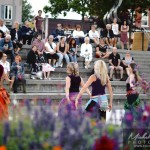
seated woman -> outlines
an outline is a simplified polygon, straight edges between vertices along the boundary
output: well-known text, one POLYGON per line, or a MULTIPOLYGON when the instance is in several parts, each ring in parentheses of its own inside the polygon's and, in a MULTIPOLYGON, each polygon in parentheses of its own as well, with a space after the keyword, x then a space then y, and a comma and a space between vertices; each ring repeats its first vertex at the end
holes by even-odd
POLYGON ((96 47, 96 58, 108 58, 111 53, 112 52, 108 52, 108 47, 105 43, 103 39, 100 39, 100 41, 98 45, 96 47))
POLYGON ((93 25, 92 24, 91 29, 89 32, 90 43, 91 41, 93 44, 93 41, 96 45, 99 44, 99 40, 100 36, 98 32, 99 31, 96 31, 95 25, 93 25))
POLYGON ((62 37, 61 36, 60 41, 61 42, 57 43, 57 54, 59 57, 58 63, 58 67, 62 67, 63 65, 62 60, 63 62, 63 59, 64 57, 68 65, 69 61, 70 63, 69 58, 67 54, 68 50, 67 44, 65 43, 65 39, 66 38, 62 37))
POLYGON ((10 33, 12 42, 13 42, 14 51, 17 55, 18 53, 21 49, 23 44, 22 39, 22 34, 20 29, 19 28, 19 23, 18 22, 14 22, 14 27, 15 28, 11 29, 10 33))
POLYGON ((128 75, 128 71, 127 70, 129 69, 127 69, 131 63, 134 63, 134 59, 131 55, 129 50, 126 51, 126 55, 127 56, 123 57, 121 65, 123 68, 127 73, 128 75))
POLYGON ((42 76, 42 66, 39 62, 39 57, 37 51, 37 46, 33 45, 32 48, 32 50, 30 50, 27 56, 27 63, 31 65, 31 79, 33 79, 38 78, 42 80, 43 79, 42 76))
MULTIPOLYGON (((71 111, 75 111, 76 110, 75 103, 75 99, 79 92, 79 88, 84 86, 84 82, 82 78, 80 77, 79 73, 79 69, 77 64, 72 62, 67 65, 67 72, 68 76, 66 78, 66 97, 64 99, 63 98, 59 104, 59 116, 60 116, 64 113, 68 113, 69 109, 71 109, 71 111), (70 108, 66 106, 69 105, 70 105, 70 108)), ((79 104, 78 102, 80 109, 82 106, 82 99, 80 96, 78 100, 79 104)), ((91 95, 91 94, 89 90, 87 88, 86 92, 87 92, 90 97, 91 95)))
POLYGON ((23 93, 26 93, 26 81, 24 75, 24 65, 21 61, 21 58, 18 54, 15 58, 15 62, 12 63, 10 76, 13 81, 14 81, 13 86, 14 93, 17 93, 18 92, 17 89, 19 83, 21 82, 22 84, 23 89, 23 93))
POLYGON ((85 37, 85 43, 81 45, 81 51, 80 56, 85 58, 85 69, 86 69, 90 68, 90 64, 92 60, 92 45, 88 42, 90 41, 89 37, 85 37))
POLYGON ((48 40, 45 44, 45 49, 46 57, 48 61, 48 63, 54 67, 56 67, 56 62, 59 57, 58 56, 56 52, 56 45, 53 41, 54 38, 53 35, 50 35, 48 40))
POLYGON ((77 45, 82 44, 84 42, 84 38, 85 36, 83 31, 81 31, 81 27, 82 26, 78 25, 76 26, 76 30, 73 31, 73 38, 75 38, 77 45))
POLYGON ((77 55, 76 57, 77 51, 77 47, 75 39, 72 38, 69 43, 68 46, 68 53, 69 57, 71 60, 71 62, 77 62, 77 55))

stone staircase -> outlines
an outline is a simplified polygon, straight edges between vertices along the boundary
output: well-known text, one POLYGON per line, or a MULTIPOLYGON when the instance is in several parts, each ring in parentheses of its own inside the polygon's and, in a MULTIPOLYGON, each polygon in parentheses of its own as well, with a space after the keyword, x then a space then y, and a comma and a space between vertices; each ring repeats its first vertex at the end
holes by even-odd
MULTIPOLYGON (((24 94, 21 92, 21 86, 18 87, 18 92, 20 93, 15 94, 11 94, 11 98, 12 100, 33 99, 50 99, 58 102, 59 101, 65 96, 65 85, 66 69, 64 64, 64 68, 58 68, 53 72, 51 72, 51 80, 31 80, 30 77, 29 73, 30 71, 28 67, 25 67, 25 74, 27 86, 27 92, 28 93, 24 94)), ((139 72, 141 73, 145 73, 145 79, 150 80, 150 52, 142 51, 131 51, 131 55, 133 56, 136 63, 139 64, 139 72)), ((111 82, 112 84, 114 96, 114 103, 117 104, 123 104, 126 98, 126 92, 125 81, 117 81, 119 80, 114 78, 114 81, 111 82)), ((87 69, 89 70, 84 69, 84 59, 82 58, 78 58, 78 60, 80 72, 81 77, 86 81, 92 72, 92 69, 87 69)), ((26 62, 26 57, 28 52, 31 48, 31 46, 29 46, 25 45, 20 53, 24 62, 26 62)), ((140 95, 140 99, 149 101, 150 99, 147 95, 141 93, 140 95)), ((121 57, 125 56, 126 50, 118 50, 118 51, 121 56, 121 57)), ((85 93, 83 96, 83 100, 88 100, 89 96, 85 93)), ((91 66, 94 66, 94 61, 99 60, 95 58, 94 58, 91 66)), ((104 60, 108 66, 108 59, 104 59, 104 60)), ((4 86, 8 89, 8 84, 4 86)), ((94 54, 95 50, 93 47, 93 52, 94 54)), ((106 92, 108 94, 107 89, 106 92)))

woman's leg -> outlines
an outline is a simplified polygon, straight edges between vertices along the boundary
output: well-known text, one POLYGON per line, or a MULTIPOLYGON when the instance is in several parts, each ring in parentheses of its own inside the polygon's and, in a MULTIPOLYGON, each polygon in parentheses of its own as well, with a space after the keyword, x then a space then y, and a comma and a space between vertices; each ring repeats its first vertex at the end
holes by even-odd
POLYGON ((74 63, 74 60, 73 55, 69 54, 68 55, 70 59, 72 63, 73 61, 74 63))
POLYGON ((15 78, 14 76, 11 78, 10 89, 12 89, 14 82, 15 78))
POLYGON ((49 79, 50 75, 50 71, 48 71, 47 74, 47 79, 49 79))
POLYGON ((63 59, 63 55, 61 53, 57 53, 58 57, 59 55, 58 66, 62 66, 61 65, 63 59))
POLYGON ((121 47, 123 51, 124 49, 124 44, 121 40, 121 47))
POLYGON ((64 57, 68 65, 69 61, 70 62, 69 58, 67 54, 65 54, 64 57))

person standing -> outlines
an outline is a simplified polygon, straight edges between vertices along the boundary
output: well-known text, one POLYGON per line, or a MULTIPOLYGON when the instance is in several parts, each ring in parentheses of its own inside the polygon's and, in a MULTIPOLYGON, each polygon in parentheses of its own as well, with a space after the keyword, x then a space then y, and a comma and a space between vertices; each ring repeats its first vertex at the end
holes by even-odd
POLYGON ((112 29, 114 36, 114 45, 112 46, 116 47, 119 35, 119 25, 117 23, 117 19, 115 17, 112 24, 112 29))
POLYGON ((44 20, 42 16, 42 10, 38 10, 38 16, 36 16, 34 20, 34 24, 35 32, 41 33, 42 35, 43 29, 43 24, 44 20))
MULTIPOLYGON (((5 75, 3 66, 1 64, 0 66, 0 122, 3 121, 9 120, 8 119, 9 115, 8 110, 8 106, 10 103, 10 97, 6 90, 3 86, 3 80, 7 80, 8 77, 5 75)), ((0 54, 0 60, 3 56, 3 54, 1 51, 0 54)))
POLYGON ((108 72, 107 67, 105 62, 101 60, 99 60, 95 62, 94 69, 94 74, 91 75, 88 80, 80 91, 76 98, 75 103, 76 108, 78 108, 79 101, 79 97, 81 97, 85 90, 91 85, 92 89, 92 93, 90 99, 87 103, 85 109, 86 111, 91 113, 97 116, 93 116, 100 119, 105 119, 106 121, 106 111, 107 109, 111 110, 112 109, 113 95, 112 87, 108 76, 108 72), (108 106, 108 100, 106 95, 105 94, 105 87, 107 86, 110 96, 110 102, 108 106))
POLYGON ((129 30, 129 26, 128 26, 126 21, 125 20, 122 26, 121 24, 121 38, 120 38, 122 50, 124 50, 124 45, 126 44, 127 45, 127 49, 129 49, 128 35, 127 34, 129 30))
POLYGON ((124 104, 124 109, 126 110, 130 110, 134 108, 135 108, 140 105, 141 102, 139 98, 139 93, 137 91, 137 83, 142 81, 142 80, 138 74, 137 75, 136 66, 138 66, 134 63, 131 63, 128 68, 129 76, 128 74, 128 79, 126 80, 126 84, 127 98, 126 102, 124 104))
MULTIPOLYGON (((66 78, 66 97, 64 99, 63 98, 59 104, 59 115, 60 115, 66 111, 68 112, 67 105, 68 104, 70 104, 70 109, 74 111, 76 110, 75 103, 75 99, 79 92, 79 88, 84 86, 84 82, 82 78, 80 77, 79 73, 79 69, 77 63, 71 62, 67 65, 67 72, 68 76, 66 78)), ((78 99, 78 105, 79 103, 78 107, 81 107, 82 105, 82 99, 80 96, 78 99)), ((89 90, 87 88, 86 92, 87 92, 90 97, 91 95, 91 94, 89 90)))

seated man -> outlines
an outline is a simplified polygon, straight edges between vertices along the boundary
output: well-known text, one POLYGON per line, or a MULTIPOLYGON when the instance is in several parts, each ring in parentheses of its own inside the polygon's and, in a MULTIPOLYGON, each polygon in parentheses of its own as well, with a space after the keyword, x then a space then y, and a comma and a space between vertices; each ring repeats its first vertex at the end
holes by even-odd
POLYGON ((13 45, 11 40, 11 36, 8 34, 7 33, 4 39, 3 37, 0 41, 0 51, 1 51, 6 54, 10 54, 11 60, 11 64, 14 60, 14 54, 13 45))
POLYGON ((88 37, 85 37, 84 41, 86 42, 82 44, 81 47, 81 51, 80 56, 85 58, 85 67, 86 69, 90 68, 90 63, 92 60, 92 46, 93 45, 89 44, 90 40, 88 37))
POLYGON ((31 43, 33 36, 33 32, 29 26, 29 21, 25 21, 25 25, 23 26, 22 26, 21 30, 22 34, 23 42, 24 46, 26 43, 26 41, 28 45, 31 45, 31 43))
POLYGON ((54 41, 57 42, 59 41, 62 36, 64 36, 64 30, 62 29, 62 25, 61 24, 57 24, 57 28, 55 32, 55 36, 54 41))
POLYGON ((109 62, 110 76, 110 81, 113 81, 113 74, 114 70, 117 71, 115 70, 120 70, 120 78, 121 76, 120 81, 123 81, 123 69, 120 65, 121 61, 120 60, 120 56, 117 52, 117 48, 115 47, 113 47, 113 51, 112 52, 109 56, 109 62))
POLYGON ((109 46, 113 46, 114 40, 114 36, 113 32, 111 28, 111 26, 112 25, 108 24, 107 23, 106 28, 103 32, 102 38, 103 37, 104 38, 107 45, 109 46))

